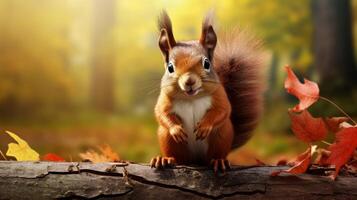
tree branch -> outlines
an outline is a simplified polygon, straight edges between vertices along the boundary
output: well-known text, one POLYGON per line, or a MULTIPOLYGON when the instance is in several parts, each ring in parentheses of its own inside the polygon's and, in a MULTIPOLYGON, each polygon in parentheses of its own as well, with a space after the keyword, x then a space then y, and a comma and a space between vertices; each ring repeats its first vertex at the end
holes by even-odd
POLYGON ((357 199, 357 177, 339 177, 335 182, 326 177, 306 174, 298 176, 284 175, 276 177, 269 177, 272 171, 287 168, 285 167, 242 167, 236 166, 224 175, 215 176, 212 170, 201 167, 178 166, 173 169, 158 170, 152 169, 147 165, 119 163, 99 163, 95 164, 83 162, 65 162, 61 163, 51 162, 28 162, 0 161, 0 199, 35 199, 62 198, 66 199, 81 198, 112 198, 119 197, 125 199, 156 199, 160 198, 187 199, 219 199, 223 198, 234 199, 357 199))

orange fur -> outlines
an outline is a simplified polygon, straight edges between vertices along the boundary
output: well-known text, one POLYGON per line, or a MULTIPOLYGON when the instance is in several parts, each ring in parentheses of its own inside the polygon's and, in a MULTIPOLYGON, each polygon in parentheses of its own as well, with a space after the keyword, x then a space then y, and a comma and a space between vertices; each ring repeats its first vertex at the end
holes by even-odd
POLYGON ((264 59, 265 57, 261 49, 262 47, 262 42, 245 30, 234 29, 230 32, 222 34, 214 53, 214 67, 228 95, 229 100, 232 106, 232 114, 231 118, 235 133, 233 143, 233 148, 239 147, 245 144, 251 137, 251 133, 257 125, 263 109, 263 100, 264 82, 263 71, 264 59))
POLYGON ((155 110, 155 115, 159 123, 158 134, 160 148, 164 157, 175 157, 177 164, 187 164, 191 163, 202 164, 208 164, 213 158, 225 158, 231 149, 231 146, 233 138, 233 129, 230 118, 231 107, 224 89, 222 86, 219 86, 212 95, 212 107, 204 116, 197 128, 212 129, 213 133, 208 136, 209 149, 205 160, 193 160, 187 150, 187 143, 178 143, 173 140, 169 132, 170 127, 177 125, 182 126, 181 121, 178 116, 170 112, 172 108, 172 99, 164 94, 160 94, 155 110))

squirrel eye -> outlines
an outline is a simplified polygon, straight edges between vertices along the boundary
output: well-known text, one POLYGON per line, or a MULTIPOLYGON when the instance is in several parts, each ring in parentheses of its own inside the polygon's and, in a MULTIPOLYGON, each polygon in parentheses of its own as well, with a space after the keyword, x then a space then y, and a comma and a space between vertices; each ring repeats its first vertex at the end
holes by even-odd
POLYGON ((211 64, 208 58, 204 57, 202 63, 203 66, 205 70, 209 72, 210 70, 211 64))
POLYGON ((169 73, 173 73, 174 71, 174 66, 172 62, 169 62, 167 66, 168 71, 169 73))

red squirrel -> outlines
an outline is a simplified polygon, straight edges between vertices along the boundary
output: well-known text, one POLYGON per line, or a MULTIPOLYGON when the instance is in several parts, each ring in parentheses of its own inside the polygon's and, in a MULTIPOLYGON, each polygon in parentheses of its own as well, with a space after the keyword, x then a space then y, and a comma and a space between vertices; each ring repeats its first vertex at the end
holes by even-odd
POLYGON ((262 104, 262 63, 261 42, 243 31, 235 30, 230 33, 224 34, 218 38, 213 28, 212 21, 212 15, 207 15, 203 22, 201 35, 199 40, 185 41, 176 41, 173 34, 171 21, 167 13, 163 11, 158 21, 160 33, 158 43, 165 62, 165 72, 161 81, 161 90, 155 108, 155 115, 159 125, 158 130, 159 143, 162 155, 155 157, 151 160, 151 166, 158 168, 170 167, 176 164, 188 164, 211 165, 216 173, 219 169, 223 172, 231 166, 226 158, 231 150, 244 144, 251 136, 251 132, 255 127, 261 112, 262 104))

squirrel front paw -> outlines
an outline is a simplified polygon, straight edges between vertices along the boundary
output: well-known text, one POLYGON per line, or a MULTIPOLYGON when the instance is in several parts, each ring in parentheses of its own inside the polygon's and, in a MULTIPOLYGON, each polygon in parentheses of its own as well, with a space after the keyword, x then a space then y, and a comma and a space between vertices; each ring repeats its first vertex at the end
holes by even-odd
POLYGON ((211 162, 211 164, 213 168, 215 174, 217 174, 219 169, 224 175, 226 171, 226 169, 230 169, 231 168, 230 165, 229 161, 226 159, 212 159, 211 162))
POLYGON ((175 125, 169 129, 170 134, 177 143, 184 142, 188 141, 187 140, 187 136, 188 137, 184 130, 182 126, 178 125, 175 125))
POLYGON ((194 132, 196 136, 196 140, 202 140, 206 138, 207 138, 208 135, 212 132, 213 128, 213 126, 211 125, 206 125, 199 123, 195 129, 194 132))
POLYGON ((164 157, 159 156, 152 158, 150 162, 151 168, 162 168, 173 167, 176 163, 176 161, 174 157, 164 157))

